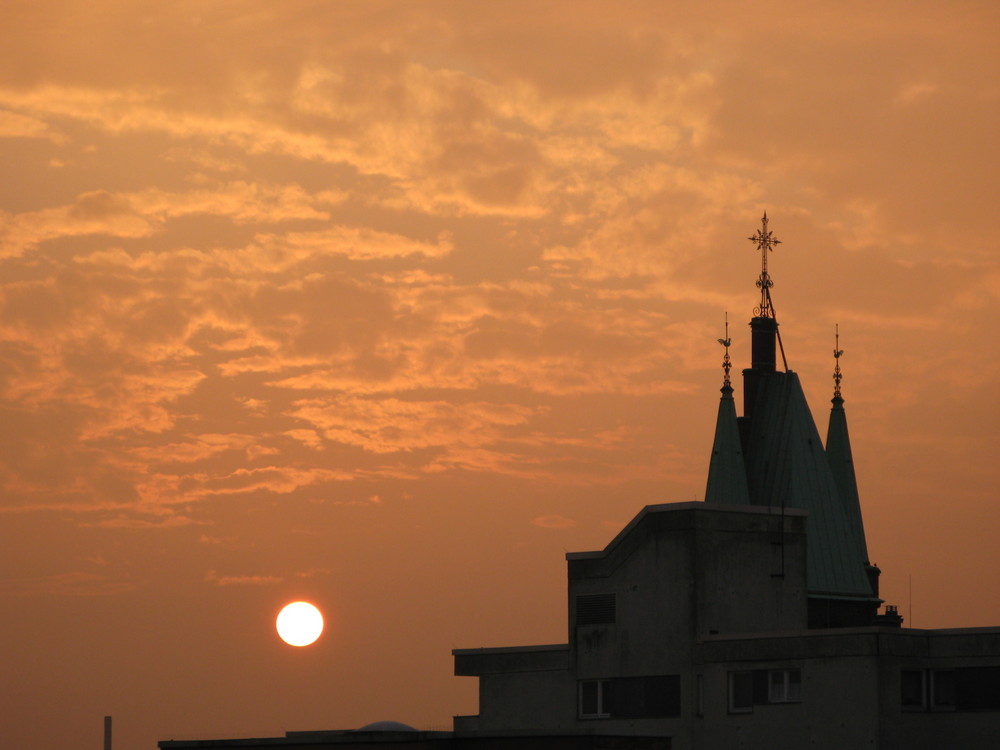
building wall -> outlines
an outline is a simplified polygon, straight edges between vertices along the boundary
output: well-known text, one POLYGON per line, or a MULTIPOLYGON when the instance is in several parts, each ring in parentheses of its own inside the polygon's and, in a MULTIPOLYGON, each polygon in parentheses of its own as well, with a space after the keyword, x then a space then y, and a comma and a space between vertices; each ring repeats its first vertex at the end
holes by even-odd
POLYGON ((577 682, 568 670, 557 671, 529 672, 484 675, 480 677, 480 712, 476 727, 478 731, 536 731, 541 728, 553 732, 574 728, 577 724, 577 682))
POLYGON ((736 510, 698 503, 651 507, 628 534, 601 556, 570 556, 569 595, 571 657, 581 678, 689 672, 695 640, 703 634, 793 630, 806 626, 805 516, 784 515, 757 508, 736 510), (578 596, 614 592, 618 611, 615 624, 577 625, 574 610, 578 596))
POLYGON ((807 628, 806 517, 803 513, 685 503, 646 508, 603 552, 568 554, 568 645, 456 651, 456 673, 480 677, 480 715, 456 718, 456 733, 467 738, 514 732, 669 738, 673 750, 717 748, 930 750, 943 747, 992 748, 1000 734, 1000 628, 941 631, 917 631, 886 627, 811 629, 807 628), (906 708, 902 700, 901 671, 995 667, 991 709, 977 712, 931 706, 906 708), (674 685, 671 708, 658 714, 647 711, 650 693, 636 700, 642 711, 616 713, 619 703, 602 716, 581 716, 581 684, 605 683, 616 701, 638 685, 649 686, 674 685), (731 675, 738 672, 754 684, 750 708, 731 704, 731 675), (796 675, 797 694, 774 697, 769 692, 770 673, 796 675), (581 595, 590 603, 578 608, 581 595))
POLYGON ((750 660, 704 665, 705 683, 704 715, 696 720, 693 747, 716 748, 768 748, 772 750, 797 750, 801 748, 814 748, 818 750, 878 748, 878 702, 875 661, 869 656, 808 659, 750 660), (801 675, 801 700, 797 702, 755 704, 750 713, 735 713, 730 710, 729 675, 733 672, 758 670, 763 671, 798 669, 801 675))

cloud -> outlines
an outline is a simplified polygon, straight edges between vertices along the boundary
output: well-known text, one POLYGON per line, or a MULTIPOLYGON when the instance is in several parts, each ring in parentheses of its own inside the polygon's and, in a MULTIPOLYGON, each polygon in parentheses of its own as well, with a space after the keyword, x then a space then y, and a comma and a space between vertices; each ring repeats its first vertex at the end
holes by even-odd
POLYGON ((185 516, 171 515, 158 520, 148 520, 125 516, 94 522, 82 522, 78 525, 84 528, 136 529, 168 529, 184 527, 192 525, 207 524, 207 521, 197 521, 185 516))
POLYGON ((479 402, 457 404, 441 401, 406 401, 394 398, 369 399, 348 397, 328 400, 320 399, 306 399, 295 402, 291 416, 312 424, 327 440, 360 447, 373 453, 394 453, 455 444, 480 445, 497 441, 503 428, 524 425, 537 410, 520 405, 479 402))
POLYGON ((217 586, 248 585, 268 585, 280 583, 285 579, 281 576, 265 575, 220 575, 214 570, 209 570, 205 575, 204 580, 217 586))
POLYGON ((14 214, 0 215, 0 255, 19 255, 42 243, 59 238, 100 235, 129 239, 148 237, 163 230, 168 221, 188 216, 205 215, 225 217, 236 223, 270 224, 291 221, 329 219, 326 208, 340 200, 340 196, 328 190, 310 196, 298 185, 265 185, 242 181, 233 181, 208 189, 175 192, 154 188, 128 193, 118 193, 102 190, 81 193, 72 204, 14 214))
POLYGON ((532 520, 532 524, 542 528, 551 529, 566 529, 576 526, 577 521, 557 514, 538 516, 532 520))
POLYGON ((6 593, 21 596, 46 596, 95 597, 114 596, 135 590, 135 584, 126 581, 116 580, 112 576, 79 571, 74 571, 41 577, 16 579, 5 582, 6 593))
MULTIPOLYGON (((331 253, 344 255, 355 260, 380 259, 418 255, 428 258, 439 258, 451 252, 453 247, 446 234, 439 237, 437 243, 422 242, 396 234, 381 232, 366 228, 339 226, 331 226, 320 231, 288 233, 281 241, 287 244, 299 255, 307 255, 331 253)), ((276 241, 273 237, 259 237, 260 242, 276 241)))
POLYGON ((59 136, 53 132, 48 123, 43 120, 7 110, 0 110, 0 138, 45 138, 57 141, 61 140, 59 136))

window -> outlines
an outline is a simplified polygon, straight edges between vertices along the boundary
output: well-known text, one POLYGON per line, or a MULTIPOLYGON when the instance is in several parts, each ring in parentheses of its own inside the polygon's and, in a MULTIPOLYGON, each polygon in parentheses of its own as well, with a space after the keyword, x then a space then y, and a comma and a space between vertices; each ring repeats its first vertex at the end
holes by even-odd
POLYGON ((616 620, 616 596, 613 592, 606 594, 581 594, 576 597, 576 625, 614 624, 616 620))
POLYGON ((915 711, 926 709, 926 682, 924 670, 911 670, 903 669, 901 673, 901 705, 904 710, 915 711))
POLYGON ((705 713, 704 708, 704 675, 700 674, 696 674, 696 715, 700 717, 704 716, 705 713))
POLYGON ((787 670, 773 670, 769 672, 768 683, 768 703, 774 703, 801 702, 801 672, 797 669, 789 669, 787 670))
POLYGON ((960 668, 955 670, 955 687, 956 709, 972 711, 1000 711, 1000 666, 984 666, 960 668))
POLYGON ((730 672, 729 677, 729 712, 734 713, 749 713, 753 711, 753 672, 730 672))
POLYGON ((729 672, 729 692, 728 709, 730 713, 751 713, 757 705, 793 703, 801 702, 801 669, 790 669, 729 672))
POLYGON ((955 682, 956 674, 954 670, 934 670, 930 672, 931 680, 931 709, 937 711, 953 711, 956 707, 956 697, 955 682))
POLYGON ((632 719, 676 716, 680 714, 680 675, 617 678, 601 680, 584 680, 579 683, 579 714, 581 718, 628 718, 632 719))
POLYGON ((901 706, 904 711, 1000 711, 1000 666, 960 667, 952 669, 901 669, 901 706))
POLYGON ((604 680, 586 680, 579 683, 579 702, 580 708, 579 712, 581 718, 608 718, 609 716, 604 706, 607 689, 608 681, 604 680))

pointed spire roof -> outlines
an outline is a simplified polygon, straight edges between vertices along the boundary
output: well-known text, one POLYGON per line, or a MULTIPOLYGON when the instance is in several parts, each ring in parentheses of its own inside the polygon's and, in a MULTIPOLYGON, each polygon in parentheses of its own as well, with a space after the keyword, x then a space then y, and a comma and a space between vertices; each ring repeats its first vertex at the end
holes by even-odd
POLYGON ((717 340, 726 348, 723 362, 724 378, 720 401, 705 498, 706 502, 720 504, 749 504, 749 496, 742 450, 730 377, 731 362, 729 352, 731 340, 728 336, 728 318, 726 324, 726 338, 717 340))
POLYGON ((844 403, 841 393, 841 385, 842 375, 839 362, 843 352, 839 347, 839 325, 836 331, 834 355, 836 364, 833 377, 835 386, 826 442, 826 454, 840 499, 852 529, 852 542, 856 548, 859 559, 867 563, 869 560, 855 472, 844 403))
POLYGON ((872 598, 872 589, 865 572, 864 559, 859 557, 857 526, 845 508, 797 375, 793 372, 772 372, 761 375, 747 441, 746 461, 749 491, 752 504, 774 507, 803 509, 809 512, 807 555, 809 594, 872 598))

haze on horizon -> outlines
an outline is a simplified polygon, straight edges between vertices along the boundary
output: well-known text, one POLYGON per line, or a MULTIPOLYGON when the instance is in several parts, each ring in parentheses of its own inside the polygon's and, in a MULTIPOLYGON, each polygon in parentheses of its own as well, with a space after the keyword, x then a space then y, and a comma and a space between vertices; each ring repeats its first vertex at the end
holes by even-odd
POLYGON ((446 729, 453 714, 476 713, 475 680, 452 677, 451 648, 564 641, 565 551, 600 549, 647 503, 702 500, 720 384, 724 314, 729 313, 734 368, 747 367, 759 259, 749 241, 765 208, 780 244, 768 261, 788 365, 800 374, 822 434, 832 393, 834 326, 840 324, 846 402, 868 538, 885 597, 915 627, 999 625, 997 322, 1000 318, 998 6, 991 2, 847 2, 816 9, 789 2, 473 3, 90 0, 12 0, 0 6, 0 410, 2 733, 12 747, 98 746, 104 714, 115 715, 115 748, 154 748, 156 739, 278 734, 287 729, 352 728, 383 718, 446 729), (318 604, 327 628, 313 647, 290 649, 273 634, 277 609, 298 598, 318 604))

